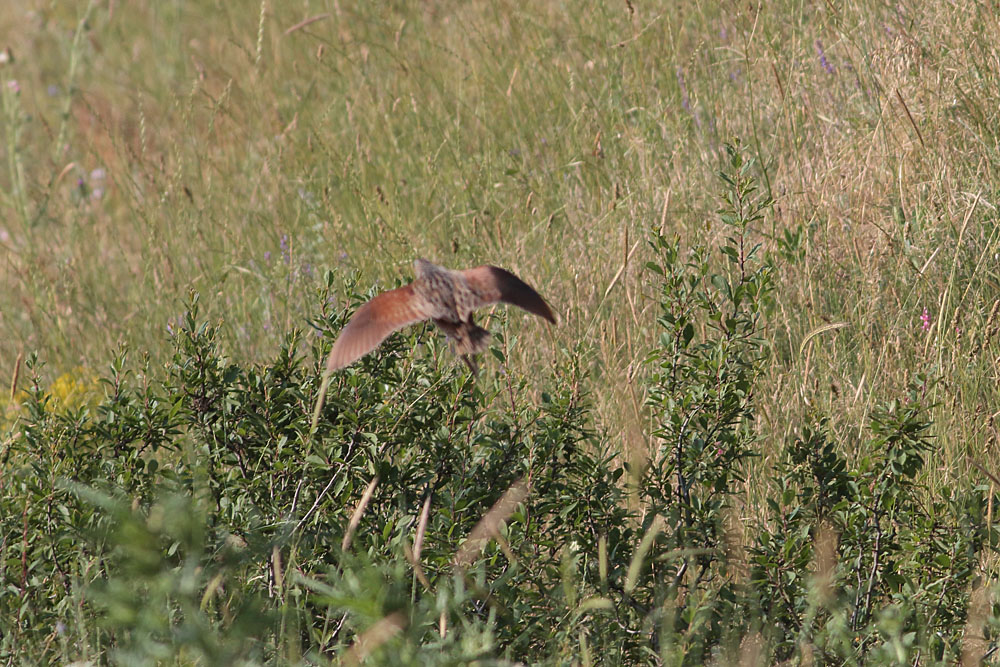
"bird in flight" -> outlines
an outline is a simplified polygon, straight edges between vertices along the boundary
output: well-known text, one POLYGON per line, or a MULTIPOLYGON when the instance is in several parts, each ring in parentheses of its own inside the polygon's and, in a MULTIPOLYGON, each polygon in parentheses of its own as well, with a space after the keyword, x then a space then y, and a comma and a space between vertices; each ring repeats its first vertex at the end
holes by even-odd
POLYGON ((476 309, 498 302, 513 304, 554 324, 556 320, 549 306, 534 289, 511 273, 498 267, 486 265, 464 270, 451 270, 417 258, 414 262, 416 277, 410 284, 380 294, 360 307, 344 328, 333 346, 327 361, 328 372, 345 367, 374 350, 391 333, 408 325, 430 319, 438 326, 453 343, 456 351, 475 374, 477 367, 469 357, 486 349, 491 334, 473 322, 473 313, 476 309))

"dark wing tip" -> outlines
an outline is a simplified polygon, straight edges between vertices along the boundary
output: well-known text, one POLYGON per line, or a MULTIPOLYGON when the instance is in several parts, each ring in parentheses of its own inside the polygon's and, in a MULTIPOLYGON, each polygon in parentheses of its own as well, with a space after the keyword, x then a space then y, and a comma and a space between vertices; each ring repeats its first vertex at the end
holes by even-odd
POLYGON ((552 324, 556 324, 556 318, 549 306, 536 290, 516 276, 505 269, 493 266, 484 267, 489 273, 499 293, 499 300, 519 307, 547 320, 552 324))

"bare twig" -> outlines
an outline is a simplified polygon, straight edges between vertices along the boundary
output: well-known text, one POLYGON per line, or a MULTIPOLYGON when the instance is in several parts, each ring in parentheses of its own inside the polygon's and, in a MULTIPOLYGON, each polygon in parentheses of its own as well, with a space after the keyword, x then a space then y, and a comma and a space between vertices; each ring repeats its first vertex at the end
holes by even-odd
POLYGON ((908 108, 901 94, 896 88, 895 93, 917 135, 922 147, 926 147, 923 137, 908 108))
POLYGON ((1000 485, 1000 479, 975 460, 971 455, 967 455, 967 461, 980 472, 988 478, 994 485, 1000 485))
POLYGON ((336 479, 337 475, 344 465, 342 462, 341 464, 334 473, 325 487, 317 497, 313 504, 300 521, 296 525, 293 532, 297 531, 301 528, 311 515, 315 511, 330 488, 336 479))

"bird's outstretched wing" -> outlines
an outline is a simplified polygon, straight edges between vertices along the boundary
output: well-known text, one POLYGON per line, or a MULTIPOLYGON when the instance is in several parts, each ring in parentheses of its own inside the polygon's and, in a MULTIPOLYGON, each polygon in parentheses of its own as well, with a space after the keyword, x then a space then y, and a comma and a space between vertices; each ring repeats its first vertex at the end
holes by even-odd
POLYGON ((548 305, 540 295, 530 286, 508 271, 494 266, 484 265, 460 272, 481 303, 474 304, 476 308, 491 304, 499 301, 514 305, 543 318, 555 325, 555 317, 548 305))
POLYGON ((421 299, 415 296, 412 284, 377 295, 358 309, 344 328, 333 346, 327 361, 327 368, 331 371, 345 367, 375 349, 388 336, 396 330, 413 323, 427 319, 428 315, 421 299))

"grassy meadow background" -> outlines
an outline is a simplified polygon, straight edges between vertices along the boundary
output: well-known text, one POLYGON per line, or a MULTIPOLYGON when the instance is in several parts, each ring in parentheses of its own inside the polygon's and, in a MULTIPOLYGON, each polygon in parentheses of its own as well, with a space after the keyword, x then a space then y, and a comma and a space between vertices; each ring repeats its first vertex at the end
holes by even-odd
MULTIPOLYGON (((734 497, 732 523, 767 520, 767 484, 780 453, 810 415, 823 415, 845 459, 853 462, 876 404, 904 396, 915 372, 933 375, 927 411, 934 448, 915 483, 928 506, 947 490, 991 486, 985 471, 1000 474, 997 440, 1000 303, 1000 8, 994 2, 566 2, 102 1, 7 0, 0 9, 2 112, 0 119, 0 355, 7 450, 22 429, 19 392, 28 390, 27 356, 38 353, 40 386, 68 406, 86 404, 108 390, 97 383, 124 344, 140 378, 169 363, 193 291, 199 294, 200 318, 219 328, 219 344, 236 364, 274 360, 293 327, 315 338, 309 319, 322 308, 343 312, 351 302, 348 283, 360 294, 412 278, 411 260, 418 255, 453 268, 488 262, 508 268, 538 288, 560 316, 556 328, 514 310, 488 318, 504 345, 504 364, 486 354, 483 376, 528 378, 511 389, 510 403, 541 402, 543 380, 573 366, 582 369, 592 428, 620 454, 615 460, 640 466, 658 447, 646 359, 661 337, 651 232, 714 249, 731 233, 717 218, 725 143, 738 137, 774 210, 749 230, 776 267, 773 301, 760 332, 770 351, 753 394, 755 447, 734 497), (335 276, 331 294, 324 291, 327 270, 335 276)), ((122 635, 94 635, 82 613, 69 634, 29 640, 34 660, 101 659, 122 635)), ((997 576, 995 553, 984 549, 968 592, 989 591, 997 576)), ((283 634, 272 660, 299 659, 283 634)), ((441 351, 442 373, 460 373, 453 358, 441 351)), ((0 595, 22 595, 13 573, 0 595)), ((564 661, 592 659, 567 647, 564 661)))

